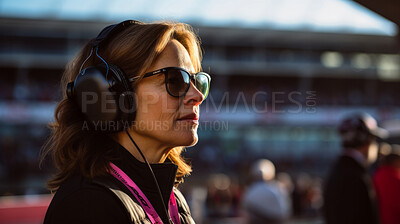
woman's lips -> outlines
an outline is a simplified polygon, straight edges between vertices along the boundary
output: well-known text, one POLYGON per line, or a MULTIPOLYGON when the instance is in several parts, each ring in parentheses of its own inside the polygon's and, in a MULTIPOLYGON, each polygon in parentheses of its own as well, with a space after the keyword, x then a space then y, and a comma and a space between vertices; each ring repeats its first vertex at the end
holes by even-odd
POLYGON ((189 114, 182 117, 178 119, 178 121, 182 121, 195 123, 198 124, 199 120, 199 116, 197 114, 193 113, 194 114, 189 114))

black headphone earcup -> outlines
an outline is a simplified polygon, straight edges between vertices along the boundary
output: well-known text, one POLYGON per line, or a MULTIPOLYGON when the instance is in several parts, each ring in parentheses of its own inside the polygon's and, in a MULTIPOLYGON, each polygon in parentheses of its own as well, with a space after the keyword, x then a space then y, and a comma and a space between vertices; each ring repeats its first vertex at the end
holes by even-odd
POLYGON ((133 93, 123 73, 117 66, 109 66, 109 68, 102 64, 103 65, 92 66, 85 69, 77 76, 74 83, 68 86, 67 93, 69 97, 73 92, 73 97, 80 107, 82 112, 85 116, 90 126, 96 130, 113 132, 118 131, 122 131, 130 126, 135 117, 136 106, 133 93))
POLYGON ((73 89, 74 97, 77 103, 80 107, 82 112, 91 125, 95 125, 100 123, 100 125, 108 125, 109 121, 114 121, 118 119, 119 115, 118 109, 118 105, 113 94, 109 89, 109 83, 106 79, 104 75, 102 70, 95 66, 92 66, 85 69, 76 77, 73 89))
POLYGON ((133 89, 132 88, 129 81, 128 81, 126 76, 122 70, 117 66, 112 64, 109 64, 109 70, 115 78, 117 81, 114 87, 115 91, 118 93, 119 97, 119 107, 121 111, 121 120, 126 121, 133 121, 135 118, 136 107, 136 103, 133 89))

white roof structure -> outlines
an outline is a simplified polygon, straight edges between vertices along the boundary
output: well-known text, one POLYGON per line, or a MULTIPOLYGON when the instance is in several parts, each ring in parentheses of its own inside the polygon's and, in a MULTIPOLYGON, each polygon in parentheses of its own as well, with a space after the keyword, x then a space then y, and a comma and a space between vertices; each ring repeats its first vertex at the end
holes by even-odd
POLYGON ((193 25, 217 27, 229 27, 304 31, 317 32, 324 32, 347 33, 374 35, 393 36, 397 35, 397 26, 379 15, 350 0, 228 0, 111 0, 4 0, 0 1, 0 17, 8 17, 42 19, 81 20, 114 21, 119 21, 127 19, 134 19, 146 21, 163 20, 174 20, 189 23, 193 25))

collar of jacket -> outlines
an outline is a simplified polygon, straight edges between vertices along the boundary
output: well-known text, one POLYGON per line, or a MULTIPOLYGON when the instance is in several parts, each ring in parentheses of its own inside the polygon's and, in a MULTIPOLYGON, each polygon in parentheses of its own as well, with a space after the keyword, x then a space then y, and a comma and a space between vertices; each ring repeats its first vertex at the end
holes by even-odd
MULTIPOLYGON (((134 157, 131 153, 121 145, 115 141, 116 147, 116 159, 111 161, 121 169, 139 186, 142 191, 158 192, 157 190, 150 171, 147 166, 147 164, 140 161, 134 157)), ((175 181, 176 174, 178 166, 174 164, 168 159, 164 163, 150 164, 156 177, 162 193, 166 193, 170 194, 175 181)))
MULTIPOLYGON (((115 159, 111 161, 128 175, 143 192, 155 208, 158 214, 163 217, 162 207, 157 188, 152 177, 152 175, 146 164, 138 160, 126 149, 121 145, 115 141, 115 159)), ((177 165, 173 164, 170 160, 166 160, 164 163, 154 164, 150 164, 153 170, 155 176, 158 182, 163 198, 166 207, 168 208, 168 204, 170 195, 173 188, 178 167, 177 165)))

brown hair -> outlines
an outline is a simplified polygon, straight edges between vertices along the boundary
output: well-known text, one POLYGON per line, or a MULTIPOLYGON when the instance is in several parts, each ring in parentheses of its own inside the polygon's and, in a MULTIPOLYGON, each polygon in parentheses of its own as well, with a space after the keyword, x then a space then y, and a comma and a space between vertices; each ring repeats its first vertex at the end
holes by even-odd
MULTIPOLYGON (((84 176, 90 178, 107 175, 108 164, 112 157, 112 148, 107 147, 112 140, 99 133, 87 131, 82 129, 85 120, 78 106, 66 96, 66 84, 76 79, 81 65, 90 53, 93 40, 87 43, 76 57, 67 65, 61 80, 61 86, 63 94, 63 98, 56 107, 55 114, 55 121, 49 125, 52 133, 42 149, 42 160, 50 154, 58 172, 48 183, 49 189, 56 190, 73 172, 79 172, 84 176)), ((141 79, 145 71, 153 64, 169 42, 174 39, 180 42, 186 49, 196 72, 201 71, 201 56, 200 42, 190 26, 182 23, 164 22, 157 23, 139 23, 130 26, 106 43, 107 47, 101 46, 98 53, 108 63, 118 65, 129 78, 138 77, 133 84, 134 87, 141 79)), ((191 171, 191 167, 181 156, 182 147, 176 147, 169 152, 168 158, 178 166, 176 183, 181 183, 184 176, 189 175, 191 171)), ((98 58, 93 56, 83 65, 86 67, 102 63, 98 58)))

